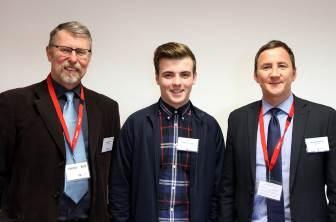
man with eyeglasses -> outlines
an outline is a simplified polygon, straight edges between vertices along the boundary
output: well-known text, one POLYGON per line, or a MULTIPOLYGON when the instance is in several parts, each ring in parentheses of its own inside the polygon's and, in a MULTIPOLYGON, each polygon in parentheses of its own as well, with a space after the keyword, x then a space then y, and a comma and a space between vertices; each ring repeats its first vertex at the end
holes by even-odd
POLYGON ((85 88, 81 83, 90 62, 92 53, 91 49, 92 45, 91 35, 87 27, 78 22, 69 22, 58 25, 50 34, 50 39, 46 51, 48 59, 51 64, 51 70, 46 79, 41 82, 27 87, 10 90, 0 94, 0 196, 1 202, 0 221, 48 222, 69 221, 83 221, 98 222, 110 221, 107 205, 107 195, 112 148, 120 128, 118 104, 110 98, 85 88))

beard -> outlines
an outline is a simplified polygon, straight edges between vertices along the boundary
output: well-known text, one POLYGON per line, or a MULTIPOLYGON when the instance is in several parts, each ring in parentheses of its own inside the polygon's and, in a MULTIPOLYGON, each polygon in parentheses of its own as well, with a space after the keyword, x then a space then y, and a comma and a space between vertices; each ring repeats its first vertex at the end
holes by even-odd
POLYGON ((78 84, 81 80, 84 75, 85 74, 81 68, 81 66, 77 63, 73 65, 71 65, 67 62, 60 67, 61 68, 59 77, 62 81, 63 82, 67 84, 78 84))
POLYGON ((85 68, 83 69, 79 63, 73 64, 69 64, 68 61, 57 67, 53 67, 56 69, 53 69, 52 74, 54 80, 63 86, 69 89, 74 87, 78 85, 80 82, 85 73, 85 68))
POLYGON ((60 75, 60 80, 61 78, 62 82, 69 84, 73 84, 78 83, 80 82, 83 75, 79 72, 74 72, 62 71, 60 75))

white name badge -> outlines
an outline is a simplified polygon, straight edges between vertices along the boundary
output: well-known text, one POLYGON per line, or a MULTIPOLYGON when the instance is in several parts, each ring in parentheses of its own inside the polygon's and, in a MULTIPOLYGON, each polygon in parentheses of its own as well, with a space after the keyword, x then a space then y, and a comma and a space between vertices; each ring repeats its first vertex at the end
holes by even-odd
POLYGON ((191 152, 198 152, 198 145, 199 139, 187 138, 182 137, 178 137, 178 139, 177 150, 191 152))
POLYGON ((271 199, 275 200, 280 201, 281 197, 282 190, 282 186, 277 184, 264 181, 260 181, 259 184, 257 194, 258 195, 271 199))
POLYGON ((315 138, 307 138, 305 139, 306 147, 306 151, 309 153, 322 152, 326 152, 330 150, 329 148, 328 137, 317 137, 315 138))
POLYGON ((90 178, 90 176, 88 164, 87 162, 80 162, 82 163, 70 164, 66 165, 66 167, 65 168, 67 181, 72 181, 84 179, 90 178))
POLYGON ((112 150, 114 139, 114 137, 106 137, 108 138, 104 138, 103 142, 102 151, 103 152, 107 152, 112 150))

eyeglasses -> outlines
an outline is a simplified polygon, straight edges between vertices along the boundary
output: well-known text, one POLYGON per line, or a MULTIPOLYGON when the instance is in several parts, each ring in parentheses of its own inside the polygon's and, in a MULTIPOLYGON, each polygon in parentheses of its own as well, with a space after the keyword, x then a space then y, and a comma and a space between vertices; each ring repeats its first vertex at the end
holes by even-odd
POLYGON ((65 46, 53 45, 49 45, 49 46, 57 48, 64 56, 70 56, 72 53, 72 51, 76 51, 75 52, 77 56, 77 57, 82 58, 87 58, 90 53, 91 53, 91 49, 75 48, 73 48, 65 46))

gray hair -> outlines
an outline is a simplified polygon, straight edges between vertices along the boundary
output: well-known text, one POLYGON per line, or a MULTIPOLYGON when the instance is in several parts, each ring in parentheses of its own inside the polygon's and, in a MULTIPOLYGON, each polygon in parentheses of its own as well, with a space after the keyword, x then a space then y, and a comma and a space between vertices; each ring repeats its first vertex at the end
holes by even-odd
POLYGON ((50 32, 49 45, 53 44, 54 38, 58 31, 64 30, 70 33, 74 36, 79 37, 83 37, 87 38, 90 42, 90 46, 92 44, 92 40, 90 32, 88 28, 84 25, 77 21, 69 21, 71 22, 67 22, 59 24, 59 25, 50 32))

